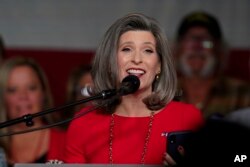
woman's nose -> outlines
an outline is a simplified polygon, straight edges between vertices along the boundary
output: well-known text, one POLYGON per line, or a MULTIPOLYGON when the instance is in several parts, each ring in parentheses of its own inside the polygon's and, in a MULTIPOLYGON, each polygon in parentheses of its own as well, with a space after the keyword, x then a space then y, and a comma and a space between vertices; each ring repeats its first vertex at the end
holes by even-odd
POLYGON ((27 99, 28 97, 28 92, 24 90, 23 90, 19 92, 19 98, 22 99, 27 99))
POLYGON ((133 60, 132 61, 137 64, 142 63, 142 54, 141 56, 140 52, 136 51, 138 52, 135 52, 133 56, 133 60))

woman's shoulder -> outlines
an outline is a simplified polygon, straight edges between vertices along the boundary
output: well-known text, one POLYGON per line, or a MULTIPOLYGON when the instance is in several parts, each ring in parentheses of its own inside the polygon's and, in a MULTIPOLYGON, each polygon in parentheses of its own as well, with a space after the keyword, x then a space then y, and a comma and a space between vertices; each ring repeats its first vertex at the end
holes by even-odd
POLYGON ((84 108, 83 108, 78 112, 76 113, 75 117, 78 117, 82 119, 88 119, 93 118, 104 117, 106 115, 104 111, 100 108, 97 108, 93 106, 88 106, 84 108))
POLYGON ((83 127, 83 123, 84 124, 87 126, 92 123, 95 122, 101 121, 102 122, 107 116, 102 109, 94 109, 93 106, 89 106, 82 109, 74 115, 74 119, 72 120, 70 124, 76 127, 83 127))
POLYGON ((65 137, 66 139, 66 131, 62 129, 56 128, 51 128, 50 131, 50 136, 49 149, 47 157, 47 160, 56 159, 57 159, 61 160, 63 157, 64 147, 66 142, 65 137))
POLYGON ((171 101, 171 102, 167 104, 163 110, 167 113, 171 113, 171 115, 174 115, 178 117, 183 117, 181 118, 189 120, 188 119, 192 120, 194 119, 203 120, 202 112, 197 108, 194 105, 183 102, 173 101, 171 101))
POLYGON ((192 129, 196 129, 200 127, 204 124, 204 119, 201 111, 194 106, 194 105, 182 102, 175 101, 171 101, 164 109, 165 113, 170 113, 166 116, 169 116, 176 120, 176 122, 180 122, 180 124, 184 126, 185 124, 185 128, 192 129))

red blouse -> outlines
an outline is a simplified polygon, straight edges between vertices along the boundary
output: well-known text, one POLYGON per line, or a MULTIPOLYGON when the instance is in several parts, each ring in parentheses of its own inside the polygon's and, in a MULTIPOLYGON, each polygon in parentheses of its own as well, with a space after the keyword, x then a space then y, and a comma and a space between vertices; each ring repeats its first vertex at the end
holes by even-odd
MULTIPOLYGON (((72 122, 68 130, 66 138, 66 149, 64 162, 69 163, 100 163, 105 164, 109 163, 109 153, 110 143, 109 145, 110 131, 111 115, 106 115, 96 111, 94 111, 84 116, 77 119, 72 122)), ((166 152, 166 139, 162 134, 165 132, 184 130, 195 130, 203 124, 203 118, 199 110, 191 105, 178 102, 170 102, 163 110, 154 115, 151 134, 150 136, 145 159, 145 164, 162 164, 163 153, 166 152)), ((112 151, 113 149, 112 157, 114 164, 140 164, 146 136, 147 136, 150 117, 126 117, 115 115, 114 117, 113 142, 112 151)))

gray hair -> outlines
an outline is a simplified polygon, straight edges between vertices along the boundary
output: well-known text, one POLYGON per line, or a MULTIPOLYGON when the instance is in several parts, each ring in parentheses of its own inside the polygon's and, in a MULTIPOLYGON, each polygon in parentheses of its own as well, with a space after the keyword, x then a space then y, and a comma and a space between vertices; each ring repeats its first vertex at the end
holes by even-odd
MULTIPOLYGON (((119 19, 108 29, 103 38, 96 52, 93 62, 92 71, 92 75, 96 92, 99 92, 103 90, 110 89, 118 88, 118 75, 117 52, 119 41, 121 35, 128 31, 142 30, 151 32, 156 40, 156 48, 159 59, 161 63, 161 72, 158 80, 154 82, 153 87, 152 94, 144 99, 143 101, 150 110, 157 110, 162 108, 169 102, 174 98, 176 90, 177 84, 177 78, 175 68, 167 39, 165 34, 158 22, 154 19, 139 13, 131 13, 119 19)), ((115 108, 120 102, 118 98, 114 98, 109 100, 105 107, 108 112, 113 112, 115 108)))

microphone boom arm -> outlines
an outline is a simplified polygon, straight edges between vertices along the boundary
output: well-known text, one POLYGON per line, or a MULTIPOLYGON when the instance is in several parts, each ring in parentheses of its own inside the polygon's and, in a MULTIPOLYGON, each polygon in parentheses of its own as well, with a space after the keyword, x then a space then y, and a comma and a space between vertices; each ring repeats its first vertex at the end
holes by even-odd
POLYGON ((80 104, 88 102, 93 100, 102 99, 106 99, 111 97, 117 94, 117 92, 115 89, 111 89, 109 90, 105 90, 93 96, 80 100, 77 101, 72 103, 67 104, 57 107, 45 110, 42 111, 34 114, 28 114, 21 117, 4 122, 0 123, 0 129, 7 127, 23 122, 25 122, 28 127, 32 126, 34 125, 33 118, 34 118, 48 114, 54 112, 58 110, 61 110, 70 107, 80 104))

